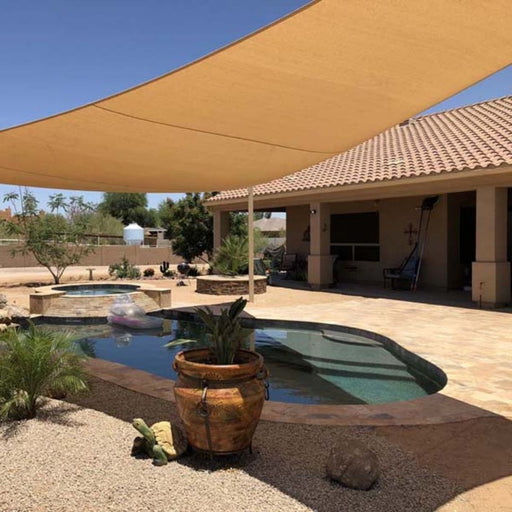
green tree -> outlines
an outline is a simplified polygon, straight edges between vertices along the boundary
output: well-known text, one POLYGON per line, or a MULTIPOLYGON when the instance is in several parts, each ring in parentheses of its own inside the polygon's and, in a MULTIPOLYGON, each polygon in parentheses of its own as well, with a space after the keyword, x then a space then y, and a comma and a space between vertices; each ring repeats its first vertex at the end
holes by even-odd
POLYGON ((160 225, 160 220, 158 212, 158 210, 153 208, 151 208, 146 210, 143 221, 143 224, 140 224, 141 226, 146 227, 159 227, 160 225))
MULTIPOLYGON (((38 202, 32 193, 20 189, 19 193, 14 192, 4 195, 4 202, 10 202, 14 215, 12 219, 3 221, 8 234, 18 236, 20 243, 13 251, 13 255, 18 254, 32 254, 38 263, 47 268, 53 277, 55 283, 59 283, 62 276, 67 267, 78 263, 88 254, 94 251, 94 247, 87 245, 84 238, 87 228, 83 213, 78 212, 75 219, 58 214, 48 214, 38 211, 38 202)), ((57 202, 53 201, 53 208, 68 210, 70 206, 69 202, 63 201, 59 198, 57 202)))
POLYGON ((229 234, 235 236, 241 237, 248 236, 248 216, 246 213, 234 212, 230 212, 229 227, 229 234))
POLYGON ((147 207, 147 196, 143 193, 122 193, 108 192, 103 194, 103 200, 98 206, 99 210, 121 220, 125 226, 135 221, 144 227, 146 225, 147 207))
POLYGON ((202 255, 206 254, 210 259, 213 248, 213 220, 212 216, 205 206, 204 201, 212 195, 205 193, 187 193, 186 196, 175 202, 170 199, 161 204, 159 209, 163 227, 166 228, 168 237, 172 240, 172 250, 189 262, 196 258, 204 259, 202 255))
POLYGON ((65 212, 67 205, 65 197, 62 193, 58 193, 49 196, 48 206, 50 207, 51 211, 56 213, 59 214, 59 210, 61 209, 65 212))

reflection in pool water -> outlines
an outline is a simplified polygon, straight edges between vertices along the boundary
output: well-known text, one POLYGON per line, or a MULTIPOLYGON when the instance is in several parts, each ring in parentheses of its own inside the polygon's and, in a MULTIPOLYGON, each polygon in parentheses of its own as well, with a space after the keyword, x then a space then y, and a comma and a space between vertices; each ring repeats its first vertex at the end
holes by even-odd
MULTIPOLYGON (((318 330, 276 327, 259 320, 254 332, 256 350, 264 356, 266 365, 270 372, 270 398, 275 401, 312 404, 374 404, 413 399, 438 391, 442 386, 432 377, 427 376, 401 360, 377 341, 354 334, 331 330, 318 330)), ((194 347, 190 344, 169 348, 163 347, 168 341, 179 338, 203 340, 205 335, 201 324, 186 320, 165 320, 163 331, 132 331, 128 329, 106 325, 83 325, 70 327, 81 339, 80 344, 83 350, 91 356, 120 363, 164 377, 176 380, 176 375, 172 368, 172 361, 177 351, 194 347)), ((71 326, 54 326, 60 329, 71 326)))

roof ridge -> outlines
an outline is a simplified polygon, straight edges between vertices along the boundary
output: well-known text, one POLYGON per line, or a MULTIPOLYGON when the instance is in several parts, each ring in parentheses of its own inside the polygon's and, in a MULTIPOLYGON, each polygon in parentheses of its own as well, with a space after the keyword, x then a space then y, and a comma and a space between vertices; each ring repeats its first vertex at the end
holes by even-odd
POLYGON ((430 117, 437 116, 451 112, 460 110, 464 110, 470 108, 480 105, 487 104, 498 101, 506 99, 512 99, 512 94, 508 94, 503 96, 491 99, 479 101, 474 103, 463 105, 449 109, 441 111, 423 115, 414 116, 410 118, 410 119, 415 121, 430 117))

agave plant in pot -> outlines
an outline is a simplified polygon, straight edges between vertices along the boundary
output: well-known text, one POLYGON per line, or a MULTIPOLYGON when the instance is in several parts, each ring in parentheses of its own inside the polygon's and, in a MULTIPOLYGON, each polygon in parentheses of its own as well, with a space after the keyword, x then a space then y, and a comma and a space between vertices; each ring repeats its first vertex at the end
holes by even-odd
MULTIPOLYGON (((252 438, 258 422, 267 393, 268 385, 266 381, 267 374, 262 355, 242 348, 243 342, 251 332, 241 326, 240 316, 247 302, 244 298, 240 298, 216 316, 208 307, 195 309, 206 329, 208 346, 179 352, 174 359, 173 366, 178 375, 174 390, 178 411, 185 427, 189 443, 194 449, 218 455, 236 453, 251 447, 252 438)), ((190 341, 181 339, 172 341, 168 346, 190 341)))

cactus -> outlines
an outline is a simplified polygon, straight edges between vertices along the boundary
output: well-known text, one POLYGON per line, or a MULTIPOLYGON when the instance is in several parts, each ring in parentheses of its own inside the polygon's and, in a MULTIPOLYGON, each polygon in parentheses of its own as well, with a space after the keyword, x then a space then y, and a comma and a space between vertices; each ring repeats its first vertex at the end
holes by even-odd
POLYGON ((174 271, 170 269, 170 266, 168 261, 163 261, 161 265, 160 266, 160 270, 163 276, 163 277, 172 278, 174 277, 175 273, 174 271))
POLYGON ((169 270, 169 266, 170 266, 168 261, 163 261, 161 265, 160 264, 160 269, 161 273, 165 276, 167 275, 169 270))

